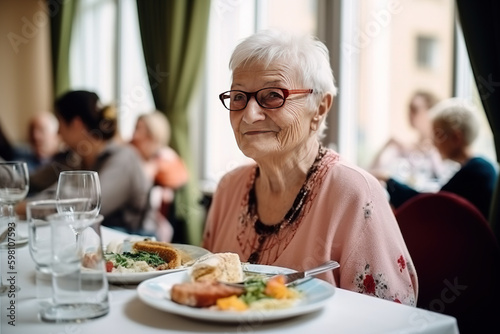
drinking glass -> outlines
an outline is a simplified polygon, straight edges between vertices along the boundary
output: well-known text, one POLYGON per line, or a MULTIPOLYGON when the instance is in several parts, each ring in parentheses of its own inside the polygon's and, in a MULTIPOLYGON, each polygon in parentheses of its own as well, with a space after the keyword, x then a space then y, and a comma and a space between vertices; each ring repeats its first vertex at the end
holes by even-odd
POLYGON ((58 213, 72 213, 66 217, 74 220, 72 227, 77 241, 82 230, 87 226, 81 224, 86 221, 85 217, 97 217, 99 213, 101 205, 101 191, 98 173, 94 171, 85 171, 81 170, 77 171, 64 171, 60 173, 57 186, 56 195, 56 199, 58 202, 58 213))
POLYGON ((59 205, 58 210, 60 213, 69 212, 75 212, 89 214, 95 217, 99 214, 101 206, 101 191, 98 173, 94 171, 64 171, 59 174, 59 176, 56 193, 56 200, 64 200, 71 199, 76 201, 73 203, 66 202, 59 205))
POLYGON ((32 258, 36 265, 36 271, 46 274, 50 274, 51 254, 51 231, 50 222, 48 218, 52 215, 58 213, 57 208, 58 201, 54 200, 40 200, 28 202, 26 206, 26 215, 29 229, 29 250, 32 258))
MULTIPOLYGON (((8 229, 7 237, 12 238, 16 237, 16 216, 14 210, 15 204, 24 199, 28 193, 29 187, 29 177, 27 165, 25 162, 13 161, 9 161, 5 162, 0 162, 0 205, 2 205, 2 222, 1 231, 8 229)), ((4 295, 9 291, 10 287, 4 285, 0 273, 0 295, 4 295)), ((20 290, 17 286, 15 290, 20 290)))
POLYGON ((109 312, 108 289, 103 251, 100 225, 103 219, 102 214, 95 217, 90 214, 81 214, 76 217, 70 212, 53 214, 48 217, 51 229, 51 263, 50 267, 52 275, 52 299, 51 304, 43 308, 40 312, 41 320, 48 322, 78 322, 103 316, 109 312), (80 230, 80 235, 78 242, 74 237, 73 225, 77 222, 80 230))
POLYGON ((35 276, 36 290, 36 296, 40 306, 42 308, 51 303, 52 290, 51 281, 51 247, 52 243, 50 222, 48 219, 49 216, 57 213, 57 201, 54 199, 49 199, 45 200, 39 200, 28 202, 26 206, 26 215, 28 224, 29 238, 29 248, 30 254, 36 266, 35 276))

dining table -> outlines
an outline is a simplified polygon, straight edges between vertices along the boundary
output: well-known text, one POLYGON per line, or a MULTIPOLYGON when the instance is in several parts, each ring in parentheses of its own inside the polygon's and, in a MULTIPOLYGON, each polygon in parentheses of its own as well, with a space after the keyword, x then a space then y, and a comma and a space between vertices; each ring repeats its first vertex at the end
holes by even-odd
MULTIPOLYGON (((109 313, 102 317, 77 323, 44 323, 39 316, 40 309, 48 299, 43 294, 43 287, 30 254, 27 242, 19 242, 16 247, 1 247, 0 252, 1 273, 4 284, 12 284, 20 287, 19 291, 13 290, 0 298, 1 316, 0 334, 20 333, 25 334, 80 334, 117 333, 121 334, 138 333, 282 333, 290 334, 317 333, 407 333, 452 334, 459 333, 456 319, 450 316, 377 298, 336 287, 333 294, 320 309, 292 317, 269 321, 243 322, 221 322, 198 319, 168 312, 151 306, 143 302, 138 294, 138 284, 109 284, 109 313)), ((125 233, 105 227, 101 227, 103 243, 129 236, 125 233)), ((28 224, 24 221, 18 221, 15 232, 19 241, 28 235, 28 224)))

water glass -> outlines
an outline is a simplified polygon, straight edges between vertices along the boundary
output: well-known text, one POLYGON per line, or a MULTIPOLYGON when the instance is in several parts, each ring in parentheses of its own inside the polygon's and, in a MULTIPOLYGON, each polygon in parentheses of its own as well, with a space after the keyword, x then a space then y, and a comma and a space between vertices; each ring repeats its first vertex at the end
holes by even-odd
POLYGON ((52 243, 51 262, 52 284, 52 305, 41 310, 40 314, 42 321, 53 322, 78 322, 103 316, 109 312, 108 291, 108 284, 106 276, 105 264, 102 247, 101 229, 102 215, 95 216, 73 215, 69 213, 58 213, 47 217, 50 222, 52 243), (76 238, 74 225, 78 225, 78 238, 76 238))
POLYGON ((52 251, 51 246, 51 227, 48 218, 50 216, 57 213, 57 201, 55 200, 41 200, 28 202, 26 206, 26 212, 28 224, 29 236, 29 248, 31 256, 36 265, 37 272, 40 272, 46 274, 50 274, 51 254, 52 251))
POLYGON ((29 249, 31 257, 35 263, 36 267, 35 277, 36 287, 36 296, 43 308, 49 303, 52 295, 51 276, 51 271, 50 267, 51 263, 51 229, 48 217, 53 214, 57 213, 57 203, 55 199, 50 200, 40 200, 28 202, 26 206, 26 218, 28 223, 29 239, 29 249))

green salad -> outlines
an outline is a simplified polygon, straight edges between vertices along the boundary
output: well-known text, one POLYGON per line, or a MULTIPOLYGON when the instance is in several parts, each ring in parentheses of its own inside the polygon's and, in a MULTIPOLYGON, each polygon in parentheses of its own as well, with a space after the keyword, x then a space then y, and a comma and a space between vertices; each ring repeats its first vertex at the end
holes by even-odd
POLYGON ((151 253, 143 251, 133 252, 115 253, 108 253, 104 254, 106 261, 111 261, 116 267, 120 266, 126 268, 130 268, 135 263, 133 262, 142 261, 146 262, 149 266, 154 267, 158 267, 158 266, 166 263, 159 255, 155 253, 151 253))

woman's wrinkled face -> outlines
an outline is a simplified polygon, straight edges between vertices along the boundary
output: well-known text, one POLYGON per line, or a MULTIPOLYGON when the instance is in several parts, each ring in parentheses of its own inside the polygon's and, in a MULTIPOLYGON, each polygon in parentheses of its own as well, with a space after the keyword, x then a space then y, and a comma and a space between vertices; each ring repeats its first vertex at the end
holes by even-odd
MULTIPOLYGON (((311 120, 314 114, 314 110, 307 110, 307 94, 289 95, 282 107, 275 109, 267 109, 260 106, 252 96, 245 109, 238 111, 230 111, 230 120, 237 143, 241 151, 250 158, 257 159, 267 156, 271 157, 279 153, 291 153, 300 146, 305 144, 312 134, 311 130, 311 120)), ((313 87, 304 87, 298 82, 296 74, 287 66, 280 64, 272 64, 266 68, 260 62, 253 62, 243 67, 236 68, 233 73, 232 90, 239 90, 247 92, 254 92, 263 88, 275 87, 287 89, 308 89, 313 87)))

